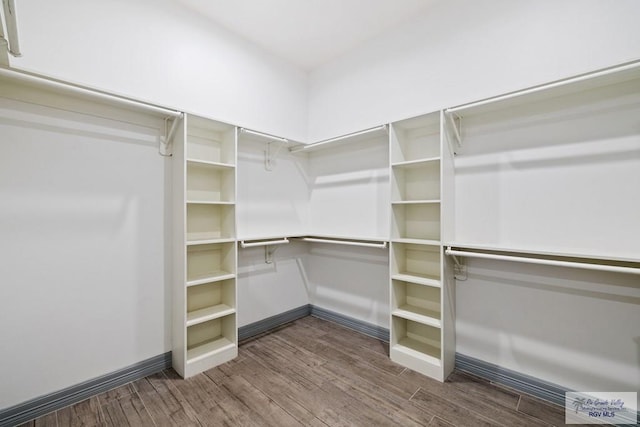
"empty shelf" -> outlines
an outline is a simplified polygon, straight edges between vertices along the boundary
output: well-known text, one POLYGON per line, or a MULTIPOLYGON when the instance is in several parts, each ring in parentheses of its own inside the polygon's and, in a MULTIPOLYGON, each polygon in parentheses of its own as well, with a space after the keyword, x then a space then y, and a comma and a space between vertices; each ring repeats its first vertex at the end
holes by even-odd
POLYGON ((187 327, 201 323, 221 317, 231 314, 235 313, 235 309, 225 304, 219 304, 217 305, 197 310, 187 313, 187 320, 186 325, 187 327))

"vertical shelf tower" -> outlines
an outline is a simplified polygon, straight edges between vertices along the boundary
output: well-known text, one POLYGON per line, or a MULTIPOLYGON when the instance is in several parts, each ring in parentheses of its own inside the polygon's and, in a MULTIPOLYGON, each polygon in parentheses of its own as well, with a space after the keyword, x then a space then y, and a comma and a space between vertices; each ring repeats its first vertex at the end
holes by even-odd
POLYGON ((390 127, 391 209, 390 293, 390 356, 393 361, 430 377, 443 381, 453 369, 455 351, 452 274, 444 256, 442 243, 443 227, 443 163, 449 164, 450 158, 443 158, 443 153, 449 148, 444 146, 440 112, 394 123, 390 127))
POLYGON ((176 133, 173 152, 173 227, 174 257, 173 340, 172 361, 174 369, 182 376, 186 378, 230 360, 237 356, 237 302, 236 279, 237 253, 235 216, 237 131, 236 127, 186 114, 176 133))

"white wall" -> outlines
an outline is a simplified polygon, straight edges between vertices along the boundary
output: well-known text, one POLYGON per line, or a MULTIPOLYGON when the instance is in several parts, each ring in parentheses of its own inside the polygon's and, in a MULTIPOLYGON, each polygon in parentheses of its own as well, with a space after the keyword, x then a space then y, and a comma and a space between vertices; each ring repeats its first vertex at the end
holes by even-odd
POLYGON ((129 124, 137 115, 130 113, 116 121, 0 98, 0 175, 0 278, 0 334, 2 345, 0 408, 5 408, 114 371, 171 350, 169 284, 165 283, 164 188, 165 158, 158 155, 157 142, 162 121, 158 119, 129 124))
POLYGON ((309 254, 304 264, 308 280, 310 304, 378 326, 389 329, 389 266, 388 249, 356 247, 319 243, 310 243, 309 248, 309 254))
POLYGON ((265 263, 265 247, 239 249, 238 260, 238 326, 241 327, 310 303, 310 286, 308 282, 305 264, 308 250, 305 243, 293 241, 289 245, 269 246, 270 250, 277 248, 273 254, 271 263, 265 263))
POLYGON ((22 58, 11 58, 12 66, 183 110, 229 123, 256 129, 302 141, 306 135, 307 74, 267 53, 171 0, 63 0, 54 2, 43 0, 22 0, 17 2, 22 58))
POLYGON ((313 71, 310 76, 309 109, 309 140, 314 141, 480 99, 639 58, 640 32, 636 17, 640 14, 640 2, 633 0, 541 0, 537 1, 517 0, 438 0, 428 12, 394 31, 382 34, 376 39, 313 71))

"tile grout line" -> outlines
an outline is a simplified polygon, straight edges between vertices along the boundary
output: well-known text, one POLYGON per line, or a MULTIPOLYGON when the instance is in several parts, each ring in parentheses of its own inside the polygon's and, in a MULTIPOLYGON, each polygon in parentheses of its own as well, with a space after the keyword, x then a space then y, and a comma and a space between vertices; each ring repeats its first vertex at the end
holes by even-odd
POLYGON ((167 389, 170 390, 176 399, 187 415, 192 415, 197 424, 203 426, 197 411, 191 405, 180 389, 172 383, 166 374, 164 369, 163 371, 158 372, 163 378, 165 382, 167 389))
MULTIPOLYGON (((493 425, 505 427, 509 427, 509 426, 491 418, 476 410, 470 408, 461 403, 453 403, 457 406, 473 414, 489 423, 493 425)), ((424 392, 441 398, 449 402, 453 402, 449 397, 439 396, 436 394, 425 389, 424 392)), ((452 423, 447 420, 444 420, 450 423, 452 423)))
POLYGON ((144 400, 137 389, 137 387, 134 387, 135 393, 138 397, 142 403, 143 405, 144 410, 146 411, 153 423, 153 425, 157 427, 158 425, 155 419, 151 413, 148 409, 146 404, 144 400))
POLYGON ((409 397, 408 401, 412 401, 411 400, 421 389, 420 385, 415 392, 409 397))

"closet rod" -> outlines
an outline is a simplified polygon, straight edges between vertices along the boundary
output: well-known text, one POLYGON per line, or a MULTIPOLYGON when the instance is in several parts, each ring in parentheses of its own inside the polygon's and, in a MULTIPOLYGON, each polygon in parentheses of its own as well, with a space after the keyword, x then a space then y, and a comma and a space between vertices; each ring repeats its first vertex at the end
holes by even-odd
POLYGON ((308 242, 324 243, 344 245, 355 246, 369 247, 374 248, 378 248, 382 249, 387 248, 387 242, 377 243, 373 243, 363 242, 355 240, 343 240, 327 239, 308 237, 304 237, 300 239, 308 242))
POLYGON ((603 264, 595 264, 579 262, 553 260, 547 259, 516 256, 501 255, 486 253, 465 251, 461 250, 455 250, 448 247, 445 251, 445 255, 454 256, 473 257, 477 258, 499 260, 525 263, 575 268, 603 271, 633 274, 640 274, 640 268, 618 266, 603 264))
POLYGON ((531 87, 526 89, 508 93, 501 95, 445 109, 445 113, 452 113, 459 112, 492 103, 506 100, 547 90, 588 80, 638 68, 640 65, 640 61, 633 62, 604 69, 549 83, 531 87))
POLYGON ((312 150, 320 146, 359 136, 380 131, 387 130, 387 124, 371 128, 332 138, 314 143, 298 146, 290 148, 290 152, 303 152, 312 150))
POLYGON ((181 112, 138 101, 132 99, 110 94, 95 90, 35 75, 4 68, 0 68, 0 77, 2 77, 19 80, 28 84, 34 84, 46 87, 50 89, 70 92, 78 95, 87 96, 111 102, 146 110, 164 116, 177 117, 181 116, 181 112))
POLYGON ((240 243, 242 248, 246 248, 264 246, 279 245, 284 244, 288 244, 289 242, 288 238, 284 238, 280 240, 260 241, 248 243, 243 240, 240 243))
POLYGON ((290 141, 289 140, 285 138, 272 135, 261 132, 256 131, 245 128, 240 128, 240 132, 262 137, 273 140, 286 143, 290 141))

